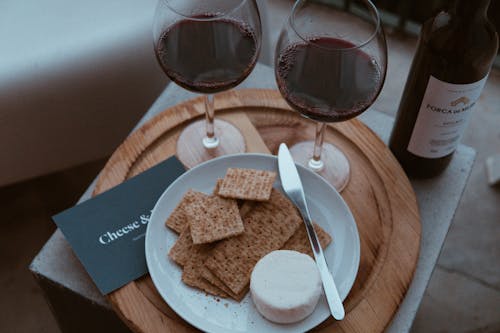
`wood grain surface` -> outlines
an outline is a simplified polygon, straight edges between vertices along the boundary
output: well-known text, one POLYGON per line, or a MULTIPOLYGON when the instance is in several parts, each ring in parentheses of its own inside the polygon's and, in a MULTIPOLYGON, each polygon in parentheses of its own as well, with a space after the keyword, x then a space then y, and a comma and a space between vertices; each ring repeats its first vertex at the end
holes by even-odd
MULTIPOLYGON (((319 332, 382 332, 393 317, 407 290, 412 278, 418 257, 421 228, 415 195, 409 181, 390 151, 375 134, 358 120, 352 120, 328 126, 325 140, 334 143, 346 153, 351 165, 351 179, 342 196, 351 209, 357 224, 361 242, 361 259, 357 278, 349 295, 344 303, 347 314, 343 321, 337 323, 332 319, 326 321, 313 330, 319 332)), ((231 91, 219 94, 215 98, 216 116, 230 122, 239 128, 245 137, 247 152, 276 153, 280 142, 285 142, 290 146, 297 142, 314 138, 315 124, 292 111, 277 91, 252 89, 231 91)), ((197 98, 170 108, 159 114, 128 137, 112 156, 101 173, 93 195, 100 193, 153 166, 175 153, 176 141, 184 125, 203 116, 203 99, 197 98)), ((160 297, 148 275, 126 285, 107 296, 118 314, 134 332, 196 332, 197 330, 181 319, 160 297)))

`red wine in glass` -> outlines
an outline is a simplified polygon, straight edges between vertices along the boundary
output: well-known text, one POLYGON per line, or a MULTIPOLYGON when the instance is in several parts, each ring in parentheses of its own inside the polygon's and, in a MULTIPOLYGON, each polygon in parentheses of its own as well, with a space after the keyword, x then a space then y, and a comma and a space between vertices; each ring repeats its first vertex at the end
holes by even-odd
POLYGON ((282 51, 277 59, 276 70, 277 83, 284 98, 294 109, 309 118, 322 122, 333 122, 344 121, 355 117, 364 111, 371 105, 377 96, 383 83, 383 74, 376 61, 349 41, 327 37, 312 38, 307 41, 292 44, 282 51))
POLYGON ((154 50, 158 62, 168 77, 178 85, 187 90, 204 95, 202 99, 194 100, 190 103, 197 112, 205 110, 205 119, 201 119, 194 113, 188 113, 192 118, 179 134, 176 145, 176 155, 185 166, 190 168, 210 159, 229 154, 242 153, 246 151, 246 141, 242 133, 230 120, 215 119, 214 94, 231 89, 244 80, 254 68, 260 52, 262 32, 259 13, 256 0, 212 0, 208 1, 192 0, 158 0, 153 23, 154 50))
POLYGON ((294 110, 306 117, 316 121, 315 141, 299 140, 291 147, 290 151, 296 163, 306 166, 320 175, 340 192, 348 185, 350 177, 350 165, 348 157, 340 147, 325 141, 331 139, 336 130, 330 131, 330 138, 326 138, 327 128, 326 123, 346 121, 357 116, 364 111, 374 102, 384 83, 387 65, 387 49, 384 34, 377 9, 370 0, 351 0, 347 6, 339 6, 332 1, 296 0, 289 18, 285 23, 278 39, 275 61, 275 74, 279 90, 283 97, 294 110))
POLYGON ((255 65, 258 53, 258 44, 254 32, 243 23, 226 18, 218 19, 211 15, 207 14, 197 16, 192 19, 179 21, 162 33, 156 46, 155 51, 158 61, 167 75, 178 84, 188 90, 201 93, 214 93, 233 88, 248 76, 255 65))

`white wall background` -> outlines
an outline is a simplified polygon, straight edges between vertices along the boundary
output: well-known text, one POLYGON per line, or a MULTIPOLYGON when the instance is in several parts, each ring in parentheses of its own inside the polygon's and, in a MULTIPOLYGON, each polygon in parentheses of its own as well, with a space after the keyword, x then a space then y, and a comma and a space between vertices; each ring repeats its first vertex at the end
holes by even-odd
MULTIPOLYGON (((121 142, 163 89, 168 81, 158 66, 154 57, 151 27, 156 0, 89 0, 83 1, 69 0, 47 0, 33 1, 1 0, 0 5, 0 186, 63 169, 109 155, 121 142)), ((265 51, 260 59, 270 64, 271 52, 267 38, 264 43, 265 51)), ((265 32, 266 28, 265 0, 259 2, 265 32)))

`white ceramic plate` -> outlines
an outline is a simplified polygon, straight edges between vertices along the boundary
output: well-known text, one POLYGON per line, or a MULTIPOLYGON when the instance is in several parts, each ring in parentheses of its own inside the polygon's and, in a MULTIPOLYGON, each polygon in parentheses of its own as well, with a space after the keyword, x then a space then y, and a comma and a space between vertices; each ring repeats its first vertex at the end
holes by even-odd
MULTIPOLYGON (((191 188, 206 193, 212 193, 217 178, 223 178, 228 167, 249 168, 278 171, 276 156, 259 154, 240 154, 225 156, 206 162, 186 172, 167 188, 154 207, 147 229, 145 244, 146 259, 150 274, 155 285, 162 297, 177 314, 194 326, 204 331, 218 333, 257 332, 261 333, 272 332, 303 332, 311 329, 326 319, 330 315, 324 294, 320 299, 315 311, 307 318, 297 323, 284 325, 275 324, 260 316, 253 304, 249 294, 240 302, 222 298, 218 299, 185 285, 181 280, 182 269, 166 256, 168 251, 177 239, 177 235, 163 224, 187 190, 191 188)), ((352 286, 357 273, 360 257, 360 241, 355 221, 348 207, 336 190, 315 173, 299 165, 299 172, 313 220, 333 236, 333 241, 325 250, 326 260, 332 273, 341 297, 344 301, 352 286)), ((278 174, 274 187, 282 190, 278 174)))

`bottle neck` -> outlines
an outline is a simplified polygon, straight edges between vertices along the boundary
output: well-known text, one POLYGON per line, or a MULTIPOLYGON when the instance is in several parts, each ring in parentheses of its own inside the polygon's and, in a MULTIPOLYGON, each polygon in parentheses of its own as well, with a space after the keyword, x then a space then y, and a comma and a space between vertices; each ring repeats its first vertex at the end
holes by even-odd
POLYGON ((464 18, 469 18, 486 17, 488 8, 491 0, 456 0, 452 8, 453 13, 458 16, 464 18))

